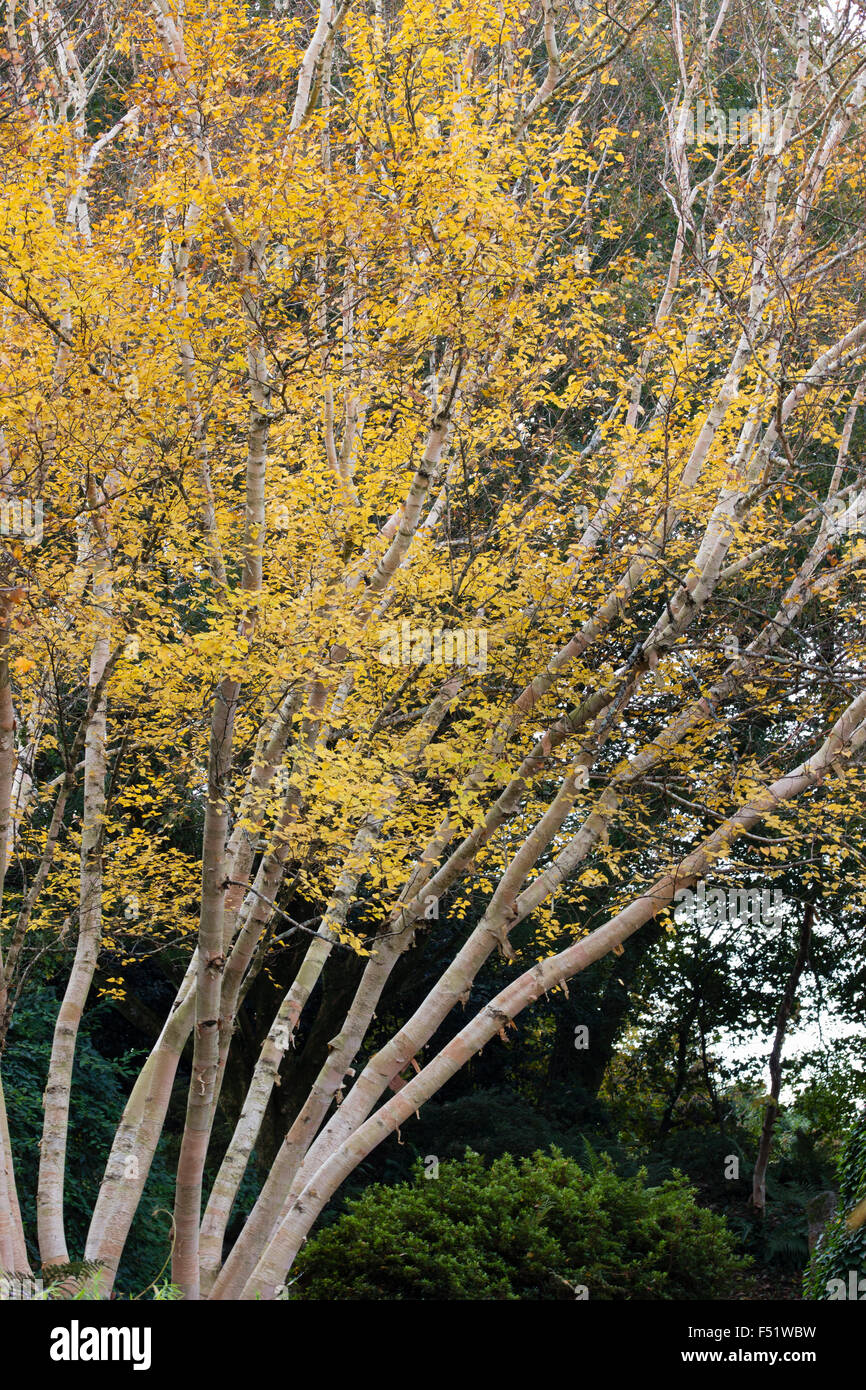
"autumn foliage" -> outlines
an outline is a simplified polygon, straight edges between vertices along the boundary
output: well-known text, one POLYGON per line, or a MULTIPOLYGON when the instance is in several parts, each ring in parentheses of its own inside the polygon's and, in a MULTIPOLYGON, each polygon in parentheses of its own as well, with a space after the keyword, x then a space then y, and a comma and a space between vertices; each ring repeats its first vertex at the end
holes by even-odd
POLYGON ((865 904, 856 850, 866 733, 864 670, 864 129, 866 78, 859 35, 808 4, 618 4, 615 14, 567 0, 275 6, 196 0, 18 7, 9 0, 0 68, 0 489, 2 493, 0 743, 3 1028, 46 961, 63 983, 47 1086, 36 1232, 23 1232, 15 1193, 15 1136, 0 1122, 0 1268, 26 1269, 34 1235, 45 1266, 86 1255, 112 1282, 191 1038, 174 1212, 173 1277, 188 1298, 273 1298, 325 1202, 357 1164, 484 1045, 503 1046, 522 1011, 668 910, 682 887, 774 883, 790 870, 865 904), (116 1132, 84 1252, 67 1249, 62 1202, 76 1033, 89 997, 126 1001, 129 971, 170 959, 176 994, 116 1132), (345 972, 346 1004, 241 1235, 224 1245, 226 1227, 280 1071, 295 1065, 299 1026, 317 1013, 324 970, 345 972), (260 977, 279 991, 226 1146, 216 1152, 213 1127, 239 1013, 260 977), (428 937, 441 941, 443 969, 421 1005, 391 1038, 371 1032, 379 999, 404 952, 428 937), (720 104, 771 106, 781 118, 753 140, 696 144, 688 116, 709 93, 720 104), (503 957, 502 993, 478 1008, 472 981, 494 951, 503 957), (462 1005, 461 1031, 437 1054, 429 1040, 462 1005))

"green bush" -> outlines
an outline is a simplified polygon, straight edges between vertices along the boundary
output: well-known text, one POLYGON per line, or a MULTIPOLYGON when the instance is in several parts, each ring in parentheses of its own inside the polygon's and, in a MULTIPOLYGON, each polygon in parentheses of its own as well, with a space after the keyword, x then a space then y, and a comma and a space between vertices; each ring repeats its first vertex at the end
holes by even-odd
POLYGON ((846 1217, 857 1204, 866 1197, 866 1112, 864 1112, 849 1133, 840 1155, 838 1171, 839 1205, 836 1217, 827 1225, 816 1246, 804 1278, 804 1294, 806 1298, 820 1301, 850 1297, 852 1271, 856 1281, 866 1278, 866 1223, 853 1232, 846 1227, 846 1217), (844 1293, 838 1284, 830 1285, 832 1280, 841 1280, 844 1293))
POLYGON ((693 1188, 679 1174, 657 1187, 647 1187, 645 1169, 632 1178, 619 1177, 606 1157, 596 1161, 590 1173, 556 1149, 519 1160, 505 1154, 487 1167, 479 1156, 469 1152, 463 1161, 441 1162, 438 1178, 428 1178, 420 1165, 411 1183, 370 1187, 334 1225, 311 1238, 297 1259, 290 1297, 305 1300, 573 1300, 578 1296, 607 1300, 644 1299, 688 1300, 726 1297, 745 1267, 723 1219, 695 1205, 693 1188), (577 1295, 576 1286, 585 1286, 589 1295, 577 1295))

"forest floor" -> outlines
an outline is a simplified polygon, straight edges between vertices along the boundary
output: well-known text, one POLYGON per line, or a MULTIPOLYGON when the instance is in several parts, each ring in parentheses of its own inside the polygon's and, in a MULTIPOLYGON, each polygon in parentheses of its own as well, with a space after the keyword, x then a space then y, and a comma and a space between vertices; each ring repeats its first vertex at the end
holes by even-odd
POLYGON ((803 1301, 802 1286, 802 1273, 794 1272, 787 1274, 766 1270, 757 1270, 750 1278, 744 1289, 744 1295, 747 1301, 803 1301))

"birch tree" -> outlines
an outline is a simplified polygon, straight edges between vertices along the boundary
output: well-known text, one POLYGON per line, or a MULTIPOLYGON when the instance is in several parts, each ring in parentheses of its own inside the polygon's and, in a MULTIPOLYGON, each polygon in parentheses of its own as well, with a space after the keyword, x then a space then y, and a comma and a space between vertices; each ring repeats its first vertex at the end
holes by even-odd
POLYGON ((321 2, 316 13, 214 0, 23 10, 6 0, 0 239, 0 454, 4 544, 0 623, 0 989, 4 1034, 40 960, 59 960, 63 983, 45 1100, 36 1233, 24 1232, 0 1090, 0 1267, 91 1262, 94 1297, 109 1294, 172 1100, 186 1086, 172 1234, 172 1277, 188 1299, 273 1299, 329 1198, 385 1136, 406 1123, 481 1047, 502 1045, 524 1011, 660 917, 671 931, 678 892, 740 883, 742 845, 760 855, 767 884, 791 862, 811 861, 863 906, 856 866, 866 728, 862 610, 866 484, 861 413, 866 367, 863 36, 852 8, 825 13, 797 0, 771 7, 623 1, 606 12, 581 3, 452 0, 447 6, 321 2), (90 997, 124 1000, 130 970, 177 961, 176 995, 120 1117, 83 1252, 66 1249, 63 1186, 77 1026, 90 997), (311 1076, 239 1236, 226 1232, 275 1092, 302 1064, 311 1076), (432 941, 448 956, 439 978, 392 1037, 378 1036, 375 1015, 406 952, 432 941), (217 1123, 245 1009, 262 977, 279 992, 226 1143, 217 1123), (349 1007, 320 1055, 309 1042, 333 974, 345 979, 349 1007), (503 988, 478 1008, 477 976, 497 955, 503 988), (734 120, 720 95, 734 71, 740 96, 734 120), (433 1040, 456 1015, 464 1022, 441 1049, 433 1040))

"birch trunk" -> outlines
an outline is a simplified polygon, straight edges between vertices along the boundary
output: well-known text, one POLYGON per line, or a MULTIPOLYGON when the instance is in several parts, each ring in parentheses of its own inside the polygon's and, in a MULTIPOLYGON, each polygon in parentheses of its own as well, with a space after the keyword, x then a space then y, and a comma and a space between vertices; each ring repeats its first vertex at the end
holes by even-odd
POLYGON ((563 983, 612 950, 673 902, 677 889, 695 884, 737 838, 782 804, 823 780, 839 757, 862 757, 866 744, 866 692, 850 704, 816 754, 760 792, 716 830, 701 847, 685 858, 677 870, 657 880, 650 890, 594 932, 558 954, 534 965, 492 1000, 432 1061, 351 1136, 313 1175, 272 1238, 243 1291, 242 1299, 274 1299, 283 1284, 296 1254, 320 1210, 348 1174, 395 1128, 406 1121, 461 1067, 522 1010, 556 985, 563 983))
POLYGON ((782 1054, 787 1027, 796 998, 796 991, 808 958, 814 914, 814 905, 810 903, 805 905, 799 936, 797 954, 786 983, 776 1016, 774 1037, 769 1060, 771 1083, 753 1175, 752 1204, 757 1216, 764 1217, 766 1198, 766 1174, 771 1151, 773 1135, 779 1111, 779 1100, 782 1083, 782 1054))
MULTIPOLYGON (((90 718, 85 737, 84 796, 80 861, 79 928, 75 957, 55 1028, 44 1100, 44 1119, 37 1192, 37 1221, 40 1256, 43 1266, 60 1265, 69 1262, 64 1223, 64 1187, 70 1095, 78 1030, 95 971, 102 935, 102 851, 105 815, 107 697, 103 689, 90 718)), ((89 690, 99 688, 109 657, 112 587, 107 522, 97 514, 94 522, 99 532, 93 555, 93 611, 96 630, 89 670, 89 690)))

